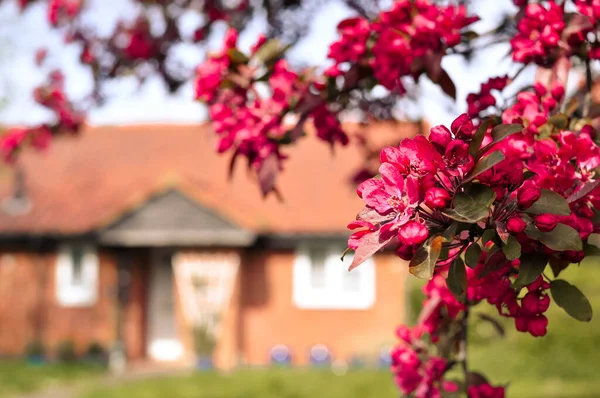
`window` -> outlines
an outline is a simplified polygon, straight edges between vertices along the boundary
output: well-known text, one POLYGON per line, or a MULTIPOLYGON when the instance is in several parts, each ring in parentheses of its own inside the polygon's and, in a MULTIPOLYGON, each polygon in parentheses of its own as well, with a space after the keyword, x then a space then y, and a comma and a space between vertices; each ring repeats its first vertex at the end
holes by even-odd
POLYGON ((343 262, 340 259, 344 250, 343 246, 318 244, 305 244, 298 249, 294 263, 293 278, 293 301, 298 308, 313 309, 368 309, 375 303, 375 268, 371 259, 349 273, 347 269, 352 260, 352 254, 346 255, 343 262))
POLYGON ((56 269, 56 289, 57 299, 60 304, 64 306, 90 306, 95 304, 97 300, 98 284, 98 258, 95 250, 92 245, 70 244, 60 248, 58 255, 56 269))

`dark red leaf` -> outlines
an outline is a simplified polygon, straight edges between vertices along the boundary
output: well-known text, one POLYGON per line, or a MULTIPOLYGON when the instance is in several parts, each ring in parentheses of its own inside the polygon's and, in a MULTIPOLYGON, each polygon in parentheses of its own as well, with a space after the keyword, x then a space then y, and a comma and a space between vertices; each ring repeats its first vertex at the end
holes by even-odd
POLYGON ((437 83, 446 94, 453 99, 456 100, 456 87, 454 83, 446 71, 442 69, 441 72, 439 79, 437 83))
POLYGON ((567 198, 567 203, 572 203, 584 197, 600 186, 600 180, 597 180, 586 184, 578 191, 574 193, 567 198))
POLYGON ((373 223, 379 223, 391 220, 395 217, 395 214, 393 213, 386 215, 381 215, 373 209, 365 207, 357 214, 356 219, 357 220, 365 221, 373 223))
POLYGON ((260 187, 263 194, 265 196, 274 189, 276 179, 279 173, 279 161, 276 154, 270 154, 264 161, 258 171, 258 178, 260 187))
POLYGON ((354 257, 352 262, 349 267, 349 271, 357 267, 371 257, 380 250, 391 241, 393 237, 391 237, 385 240, 382 240, 380 234, 380 230, 379 230, 367 235, 362 238, 358 247, 355 251, 354 257))
POLYGON ((229 163, 228 174, 228 179, 231 180, 233 176, 234 171, 237 159, 239 155, 239 151, 237 149, 233 154, 231 158, 229 163))

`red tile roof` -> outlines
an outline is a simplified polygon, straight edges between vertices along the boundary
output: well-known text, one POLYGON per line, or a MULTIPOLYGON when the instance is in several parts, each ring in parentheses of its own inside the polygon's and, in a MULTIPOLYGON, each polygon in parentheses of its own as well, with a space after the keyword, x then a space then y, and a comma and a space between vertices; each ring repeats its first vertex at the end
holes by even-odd
MULTIPOLYGON (((80 137, 58 139, 46 153, 25 152, 19 162, 25 171, 27 192, 32 204, 31 210, 23 215, 11 216, 0 209, 0 233, 51 234, 76 234, 88 232, 108 225, 132 209, 142 204, 152 195, 168 187, 176 187, 205 207, 209 208, 243 228, 263 233, 336 233, 345 231, 345 227, 362 205, 348 180, 361 164, 359 147, 336 148, 333 155, 328 145, 308 137, 286 151, 291 155, 277 184, 284 199, 283 204, 272 195, 265 199, 261 197, 258 186, 240 161, 231 181, 226 178, 230 155, 219 156, 214 151, 213 136, 208 125, 132 125, 128 126, 87 127, 80 137)), ((384 123, 368 129, 375 140, 414 135, 420 130, 420 123, 384 123)), ((11 173, 1 173, 0 178, 0 201, 10 196, 13 183, 11 173)), ((347 130, 356 131, 359 126, 350 126, 347 130)))

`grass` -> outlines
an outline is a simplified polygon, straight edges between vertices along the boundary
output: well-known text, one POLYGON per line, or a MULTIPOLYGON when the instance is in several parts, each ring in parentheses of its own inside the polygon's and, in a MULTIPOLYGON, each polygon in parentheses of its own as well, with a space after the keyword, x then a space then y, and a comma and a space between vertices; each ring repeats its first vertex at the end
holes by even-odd
POLYGON ((390 373, 386 371, 369 370, 351 371, 342 376, 338 376, 328 370, 276 369, 265 369, 263 370, 241 370, 231 374, 203 373, 179 377, 169 377, 133 382, 111 388, 98 388, 82 396, 81 398, 190 398, 326 398, 366 398, 373 397, 382 398, 399 396, 393 384, 390 373))
POLYGON ((25 361, 11 360, 4 360, 0 362, 0 398, 10 397, 19 394, 23 394, 54 387, 74 383, 75 381, 90 380, 104 372, 101 367, 92 365, 70 364, 28 365, 25 361))

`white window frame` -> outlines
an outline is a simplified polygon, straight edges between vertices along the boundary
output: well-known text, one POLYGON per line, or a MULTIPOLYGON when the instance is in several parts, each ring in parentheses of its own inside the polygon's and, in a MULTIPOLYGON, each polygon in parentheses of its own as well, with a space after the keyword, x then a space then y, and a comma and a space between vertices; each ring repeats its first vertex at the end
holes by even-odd
POLYGON ((80 244, 79 243, 62 245, 59 249, 57 258, 56 269, 56 295, 58 303, 62 306, 67 307, 83 307, 92 306, 96 304, 98 297, 98 288, 99 266, 97 253, 95 247, 89 244, 80 244), (72 251, 73 245, 81 245, 83 252, 80 274, 80 281, 75 284, 74 277, 74 265, 72 255, 72 251))
POLYGON ((296 252, 293 268, 293 301, 295 306, 302 309, 309 309, 326 310, 330 309, 343 310, 367 310, 375 304, 376 296, 376 279, 374 262, 371 258, 350 272, 360 274, 358 291, 345 291, 343 286, 345 273, 348 273, 348 267, 352 260, 353 255, 350 253, 346 255, 343 262, 340 259, 345 248, 340 245, 330 245, 305 243, 299 246, 296 252), (310 250, 314 247, 326 248, 327 253, 325 263, 325 287, 321 289, 313 287, 311 283, 311 276, 312 266, 310 256, 310 250))

